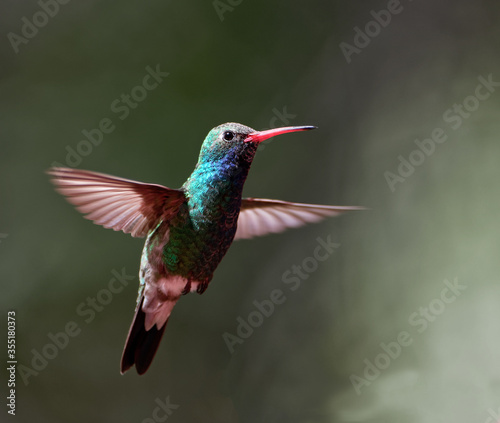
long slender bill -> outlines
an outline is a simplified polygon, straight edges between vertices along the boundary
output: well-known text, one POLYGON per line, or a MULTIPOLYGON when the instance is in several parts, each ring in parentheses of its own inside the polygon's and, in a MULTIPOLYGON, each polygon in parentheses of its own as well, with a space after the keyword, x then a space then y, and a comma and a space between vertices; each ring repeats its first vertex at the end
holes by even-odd
POLYGON ((255 142, 259 143, 269 138, 286 133, 292 132, 310 130, 317 128, 314 126, 293 126, 289 127, 286 127, 270 129, 268 130, 255 132, 250 134, 246 137, 245 142, 255 142))

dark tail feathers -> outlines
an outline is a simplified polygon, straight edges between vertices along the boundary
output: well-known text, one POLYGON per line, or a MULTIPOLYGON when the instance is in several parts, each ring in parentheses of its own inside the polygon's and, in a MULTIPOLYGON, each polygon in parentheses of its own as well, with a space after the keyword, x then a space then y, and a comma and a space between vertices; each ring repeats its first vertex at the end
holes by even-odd
POLYGON ((149 331, 145 331, 145 313, 142 311, 143 297, 142 297, 135 313, 133 321, 128 334, 121 360, 121 373, 123 374, 135 364, 137 373, 141 375, 147 371, 156 353, 158 347, 163 335, 167 322, 163 325, 161 329, 157 329, 156 325, 152 327, 149 331))

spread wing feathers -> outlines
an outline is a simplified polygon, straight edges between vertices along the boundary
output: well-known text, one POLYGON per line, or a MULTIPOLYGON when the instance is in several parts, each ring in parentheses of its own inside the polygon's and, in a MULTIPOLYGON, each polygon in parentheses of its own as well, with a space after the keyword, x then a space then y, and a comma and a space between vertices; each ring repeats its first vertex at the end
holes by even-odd
POLYGON ((362 210, 364 207, 346 206, 333 206, 309 204, 297 203, 267 199, 247 198, 242 200, 235 239, 248 239, 257 236, 281 232, 289 228, 302 226, 308 223, 317 222, 327 217, 332 217, 348 211, 357 210, 362 210))
POLYGON ((95 172, 66 168, 51 168, 47 173, 51 175, 57 191, 64 195, 70 203, 76 206, 77 210, 85 214, 86 218, 106 228, 111 228, 116 231, 120 230, 135 237, 143 237, 161 221, 167 219, 177 212, 178 208, 185 200, 184 191, 172 189, 159 185, 142 183, 95 172))

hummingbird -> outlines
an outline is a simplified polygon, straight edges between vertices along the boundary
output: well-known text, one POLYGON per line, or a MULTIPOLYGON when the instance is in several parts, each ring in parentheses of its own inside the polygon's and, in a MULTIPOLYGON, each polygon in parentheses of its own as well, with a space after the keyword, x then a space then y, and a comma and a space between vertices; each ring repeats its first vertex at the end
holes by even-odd
POLYGON ((120 178, 100 173, 72 168, 54 167, 48 170, 56 189, 88 219, 99 225, 146 239, 142 254, 139 275, 140 284, 135 312, 122 355, 120 368, 122 375, 134 365, 138 374, 145 374, 155 355, 173 308, 181 296, 192 292, 203 293, 212 279, 214 272, 234 240, 245 239, 283 231, 288 228, 297 227, 348 211, 362 209, 360 207, 317 205, 258 198, 242 198, 243 187, 259 144, 265 140, 281 134, 315 129, 315 126, 294 126, 258 131, 238 123, 225 123, 212 129, 205 138, 195 168, 185 183, 178 189, 120 178))

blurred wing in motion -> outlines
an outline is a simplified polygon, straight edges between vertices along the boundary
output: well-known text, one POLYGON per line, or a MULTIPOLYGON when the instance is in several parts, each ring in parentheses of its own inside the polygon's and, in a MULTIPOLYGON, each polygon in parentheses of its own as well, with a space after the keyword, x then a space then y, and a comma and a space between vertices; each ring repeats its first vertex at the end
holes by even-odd
POLYGON ((302 226, 308 223, 318 222, 327 217, 332 217, 348 211, 359 210, 363 210, 363 207, 315 205, 311 204, 295 203, 277 200, 250 198, 242 199, 241 207, 236 234, 234 239, 247 239, 268 234, 281 232, 289 228, 298 227, 302 226))
POLYGON ((57 191, 66 197, 68 201, 72 204, 90 220, 97 224, 130 234, 135 237, 145 237, 149 231, 155 228, 161 220, 168 219, 177 213, 179 207, 185 200, 184 191, 172 189, 160 185, 143 183, 94 172, 68 168, 52 168, 47 172, 51 177, 57 191))

